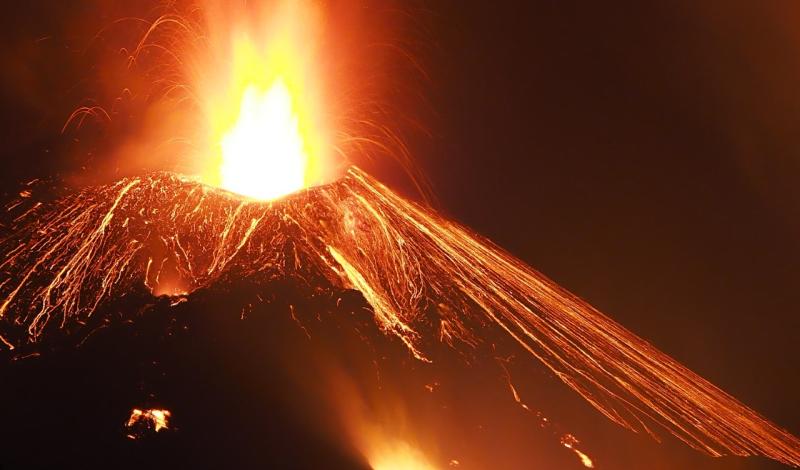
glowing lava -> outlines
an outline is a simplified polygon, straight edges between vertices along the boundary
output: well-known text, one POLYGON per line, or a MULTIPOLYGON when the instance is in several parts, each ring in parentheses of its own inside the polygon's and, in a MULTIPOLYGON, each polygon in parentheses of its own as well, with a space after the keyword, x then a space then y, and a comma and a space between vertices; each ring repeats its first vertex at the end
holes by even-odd
POLYGON ((216 51, 212 60, 197 65, 204 72, 197 77, 193 86, 201 98, 202 114, 205 120, 201 138, 206 144, 199 146, 206 155, 199 159, 208 159, 200 172, 204 183, 259 200, 272 200, 320 182, 320 170, 327 146, 324 139, 322 85, 318 68, 319 54, 317 46, 318 14, 313 5, 303 2, 279 2, 271 8, 264 6, 234 13, 232 19, 217 19, 210 11, 208 20, 214 25, 211 34, 216 51))
MULTIPOLYGON (((495 333, 523 349, 609 419, 623 427, 655 436, 659 426, 707 455, 762 455, 790 465, 800 466, 800 441, 560 286, 474 232, 396 194, 363 171, 352 167, 344 178, 270 204, 237 197, 174 174, 164 173, 125 179, 106 186, 91 187, 47 203, 40 202, 30 186, 6 206, 8 236, 0 241, 0 350, 25 355, 46 338, 91 333, 90 320, 118 315, 108 305, 149 283, 164 265, 176 271, 188 293, 219 283, 234 275, 239 279, 292 279, 309 284, 319 278, 339 289, 358 289, 372 308, 376 324, 386 334, 399 338, 417 360, 430 363, 443 345, 455 351, 470 351, 499 341, 495 333)), ((372 440, 359 447, 371 461, 372 440)), ((356 422, 355 436, 374 436, 369 427, 361 433, 356 422)), ((563 446, 575 449, 576 440, 566 439, 563 446)), ((124 320, 135 321, 136 313, 131 311, 124 320)))
POLYGON ((381 449, 375 455, 370 458, 370 466, 375 470, 435 470, 436 467, 429 463, 423 455, 405 442, 397 442, 392 445, 387 445, 385 449, 381 449))
POLYGON ((221 187, 236 193, 263 200, 273 199, 305 187, 305 176, 308 159, 299 127, 298 118, 293 109, 290 91, 282 79, 278 79, 267 92, 262 93, 254 85, 247 88, 242 99, 239 119, 234 126, 222 139, 222 164, 220 169, 221 187))
POLYGON ((131 439, 135 439, 141 436, 144 431, 149 430, 156 432, 169 428, 169 423, 171 416, 171 411, 164 409, 144 409, 134 408, 131 412, 131 416, 125 425, 131 432, 127 437, 131 439))

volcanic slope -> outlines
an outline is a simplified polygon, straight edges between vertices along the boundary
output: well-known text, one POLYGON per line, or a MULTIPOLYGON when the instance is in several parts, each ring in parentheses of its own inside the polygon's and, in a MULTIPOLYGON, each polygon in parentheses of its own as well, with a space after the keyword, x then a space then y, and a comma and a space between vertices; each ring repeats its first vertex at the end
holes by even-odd
POLYGON ((24 355, 52 336, 82 337, 91 326, 105 321, 96 317, 106 304, 146 285, 155 294, 190 293, 229 277, 274 279, 288 276, 323 276, 331 285, 360 291, 373 309, 375 320, 384 333, 398 337, 419 361, 431 361, 430 352, 443 343, 463 353, 485 343, 484 329, 497 326, 609 419, 632 430, 652 433, 658 424, 694 448, 712 455, 762 455, 787 464, 800 465, 800 441, 512 256, 469 230, 402 198, 357 168, 351 168, 341 180, 272 202, 257 202, 168 173, 125 179, 111 185, 91 188, 43 204, 27 190, 8 206, 7 236, 0 243, 2 258, 0 288, 0 345, 24 355))

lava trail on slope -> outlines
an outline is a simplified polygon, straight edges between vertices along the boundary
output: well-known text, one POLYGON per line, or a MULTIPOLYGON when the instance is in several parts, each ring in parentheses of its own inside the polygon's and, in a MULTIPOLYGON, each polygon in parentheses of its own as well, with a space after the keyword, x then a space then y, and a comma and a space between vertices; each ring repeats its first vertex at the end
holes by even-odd
POLYGON ((762 455, 791 465, 800 465, 800 441, 501 249, 467 229, 397 195, 360 170, 352 167, 340 181, 303 191, 274 202, 257 202, 168 173, 125 179, 109 186, 90 188, 48 203, 37 202, 28 190, 8 206, 7 235, 0 244, 3 261, 0 282, 0 344, 14 354, 29 355, 50 338, 70 338, 76 342, 112 320, 103 307, 145 285, 155 294, 187 294, 230 277, 271 280, 290 276, 319 276, 338 287, 359 290, 373 309, 375 321, 384 333, 398 337, 419 361, 435 360, 430 353, 443 345, 466 355, 484 343, 487 328, 500 328, 609 419, 629 429, 653 434, 658 424, 693 447, 713 455, 762 455))

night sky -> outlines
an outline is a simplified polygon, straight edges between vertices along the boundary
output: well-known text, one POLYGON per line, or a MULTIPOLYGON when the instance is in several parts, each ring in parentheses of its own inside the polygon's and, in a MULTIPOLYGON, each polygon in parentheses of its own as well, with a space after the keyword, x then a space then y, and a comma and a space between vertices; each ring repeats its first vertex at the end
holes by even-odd
MULTIPOLYGON (((480 232, 756 410, 795 433, 800 433, 800 357, 796 349, 800 320, 797 301, 800 282, 800 90, 800 5, 792 1, 583 2, 530 0, 522 2, 417 2, 406 10, 414 20, 406 27, 428 77, 412 82, 421 99, 392 102, 399 114, 418 116, 426 130, 404 132, 417 165, 430 180, 442 212, 480 232)), ((30 178, 88 172, 102 155, 77 155, 75 140, 110 138, 90 129, 79 135, 59 133, 68 114, 92 92, 93 54, 80 52, 92 30, 117 15, 141 6, 112 1, 104 10, 91 3, 34 0, 13 7, 14 13, 3 15, 0 36, 0 131, 3 189, 13 193, 17 183, 30 178)), ((409 195, 410 186, 392 165, 375 164, 367 170, 409 195)))
POLYGON ((454 6, 440 13, 435 34, 442 55, 434 68, 433 106, 441 115, 442 126, 432 150, 422 151, 446 212, 483 233, 738 398, 796 433, 799 429, 800 357, 797 353, 800 210, 800 93, 800 33, 795 24, 800 8, 792 2, 700 2, 632 2, 615 6, 589 2, 525 2, 519 7, 454 6))

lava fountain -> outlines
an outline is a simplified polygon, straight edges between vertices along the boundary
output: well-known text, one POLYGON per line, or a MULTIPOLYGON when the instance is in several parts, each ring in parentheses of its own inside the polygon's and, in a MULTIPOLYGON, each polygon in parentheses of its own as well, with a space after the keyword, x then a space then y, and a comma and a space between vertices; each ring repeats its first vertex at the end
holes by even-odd
POLYGON ((293 111, 291 94, 283 81, 279 80, 264 94, 254 87, 247 88, 242 99, 241 114, 235 125, 224 137, 221 144, 223 157, 220 171, 220 186, 233 192, 263 200, 273 199, 305 187, 306 166, 308 162, 303 139, 299 131, 297 118, 293 111))
POLYGON ((322 165, 326 159, 323 149, 324 131, 321 117, 324 113, 319 82, 319 72, 315 66, 317 51, 315 34, 317 14, 312 5, 305 2, 280 2, 268 11, 258 12, 262 17, 260 21, 249 23, 237 18, 235 27, 216 32, 223 37, 215 41, 224 50, 215 66, 223 72, 200 75, 194 87, 200 90, 206 133, 210 137, 206 142, 205 153, 212 156, 201 175, 203 182, 255 199, 271 200, 319 182, 322 165))

